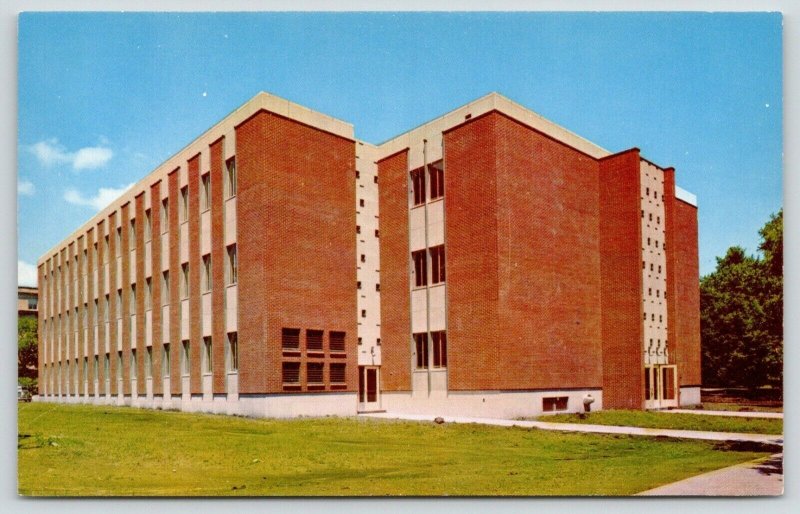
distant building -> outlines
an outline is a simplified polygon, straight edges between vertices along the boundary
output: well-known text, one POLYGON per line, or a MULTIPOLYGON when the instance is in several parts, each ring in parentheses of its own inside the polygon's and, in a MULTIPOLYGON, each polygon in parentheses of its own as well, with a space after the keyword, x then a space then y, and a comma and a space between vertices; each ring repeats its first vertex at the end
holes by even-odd
POLYGON ((613 154, 495 93, 488 95, 377 146, 355 140, 352 125, 262 92, 188 145, 38 260, 38 276, 43 298, 40 328, 40 390, 45 400, 118 404, 264 416, 349 415, 368 410, 509 417, 582 409, 583 397, 593 395, 595 408, 660 408, 700 402, 699 302, 696 198, 676 186, 674 169, 651 163, 635 148, 613 154))
POLYGON ((18 316, 29 316, 36 317, 38 314, 38 288, 23 286, 18 286, 18 316))

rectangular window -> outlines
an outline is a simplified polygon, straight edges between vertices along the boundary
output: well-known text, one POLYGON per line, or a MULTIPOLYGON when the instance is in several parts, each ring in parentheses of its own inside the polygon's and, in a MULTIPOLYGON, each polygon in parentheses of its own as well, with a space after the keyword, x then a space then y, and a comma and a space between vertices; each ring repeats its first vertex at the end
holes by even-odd
POLYGON ((200 196, 201 206, 201 212, 210 209, 211 205, 211 190, 210 173, 207 173, 201 177, 201 192, 200 196))
POLYGON ((306 349, 309 351, 323 351, 323 330, 306 330, 306 343, 307 341, 306 349))
POLYGON ((427 273, 426 250, 419 250, 412 252, 412 258, 414 265, 414 283, 415 287, 423 287, 427 285, 427 273))
POLYGON ((145 378, 152 378, 152 347, 146 347, 145 358, 145 378))
POLYGON ((210 254, 202 257, 203 270, 202 287, 202 292, 205 293, 211 291, 212 282, 211 265, 211 258, 210 254))
POLYGON ((105 234, 104 239, 104 244, 103 248, 104 256, 104 262, 108 262, 109 256, 109 251, 110 247, 109 236, 105 234))
POLYGON ((329 347, 330 351, 335 352, 345 352, 345 344, 346 332, 332 331, 329 334, 329 347))
POLYGON ((300 329, 290 328, 282 328, 282 348, 292 350, 299 350, 300 346, 300 329))
POLYGON ((316 362, 308 362, 307 365, 307 375, 306 379, 307 383, 312 384, 322 384, 324 381, 323 374, 324 376, 324 364, 316 362))
POLYGON ((180 223, 188 221, 188 186, 184 186, 180 191, 180 223))
POLYGON ((99 320, 99 302, 96 298, 94 301, 93 316, 93 325, 97 327, 99 320))
POLYGON ((419 168, 411 171, 411 175, 414 205, 422 205, 425 201, 425 175, 422 168, 419 168))
POLYGON ((181 368, 183 375, 190 375, 190 344, 189 340, 183 340, 182 343, 181 368))
POLYGON ((130 376, 131 380, 136 379, 137 377, 137 353, 136 349, 131 349, 130 368, 130 376))
POLYGON ((235 158, 230 158, 226 163, 226 181, 227 197, 231 197, 237 195, 237 176, 235 158))
POLYGON ((445 250, 444 245, 440 245, 430 248, 431 260, 431 283, 434 284, 445 282, 445 250))
POLYGON ((166 305, 170 303, 169 287, 169 270, 162 272, 162 282, 161 287, 162 305, 166 305))
POLYGON ((543 411, 546 412, 562 411, 566 411, 568 407, 568 396, 562 396, 560 397, 547 397, 543 398, 543 411))
POLYGON ((435 332, 431 332, 431 336, 433 348, 433 368, 447 368, 447 346, 446 331, 437 331, 435 332))
POLYGON ((428 348, 427 333, 417 333, 412 335, 415 341, 416 355, 416 369, 428 369, 428 348))
POLYGON ((93 359, 94 365, 94 381, 99 381, 99 358, 96 354, 93 359))
POLYGON ((282 362, 282 382, 285 384, 298 384, 300 381, 300 362, 282 362))
POLYGON ((238 265, 237 248, 236 243, 227 247, 227 255, 226 278, 226 284, 229 285, 237 283, 238 279, 238 265))
POLYGON ((228 335, 228 351, 227 370, 231 372, 238 371, 238 362, 239 358, 238 353, 238 332, 229 332, 228 335))
POLYGON ((109 375, 110 371, 110 354, 106 353, 104 357, 104 376, 106 381, 109 381, 110 379, 109 375))
POLYGON ((136 284, 131 284, 130 290, 129 313, 132 315, 136 313, 136 301, 137 297, 136 284))
POLYGON ((171 365, 170 350, 170 343, 164 343, 162 349, 162 379, 170 376, 171 365))
POLYGON ((346 365, 343 363, 331 363, 330 366, 330 383, 346 383, 346 365))
POLYGON ((116 255, 120 257, 122 250, 122 228, 117 226, 117 230, 116 235, 117 235, 116 242, 116 255))
POLYGON ((136 218, 130 220, 129 241, 129 248, 134 249, 136 245, 136 218))
POLYGON ((439 161, 428 166, 430 178, 431 200, 444 197, 443 163, 439 161))
POLYGON ((151 210, 147 209, 145 212, 145 228, 144 241, 150 241, 152 237, 152 223, 151 210))
POLYGON ((123 360, 122 351, 118 351, 118 355, 117 376, 117 380, 120 381, 123 379, 123 360))
POLYGON ((212 365, 212 338, 208 336, 203 338, 203 371, 207 374, 212 373, 213 368, 212 365))
POLYGON ((181 275, 180 290, 180 294, 182 299, 188 298, 189 292, 189 272, 188 263, 181 264, 181 275))
POLYGON ((146 279, 145 302, 145 311, 152 309, 152 281, 151 277, 146 279))
POLYGON ((160 224, 162 234, 168 232, 169 222, 169 198, 164 198, 161 203, 160 224))
POLYGON ((82 369, 84 381, 88 383, 89 377, 89 372, 88 357, 84 357, 83 360, 83 365, 82 369))

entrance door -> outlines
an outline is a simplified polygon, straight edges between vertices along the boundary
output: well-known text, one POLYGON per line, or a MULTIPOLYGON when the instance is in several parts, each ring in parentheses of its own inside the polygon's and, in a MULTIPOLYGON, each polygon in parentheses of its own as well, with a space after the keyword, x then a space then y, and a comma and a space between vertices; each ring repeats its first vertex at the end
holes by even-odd
POLYGON ((359 366, 359 411, 363 412, 380 410, 379 370, 379 367, 373 366, 359 366))
POLYGON ((645 367, 645 409, 660 409, 678 406, 677 375, 677 365, 655 365, 645 367))

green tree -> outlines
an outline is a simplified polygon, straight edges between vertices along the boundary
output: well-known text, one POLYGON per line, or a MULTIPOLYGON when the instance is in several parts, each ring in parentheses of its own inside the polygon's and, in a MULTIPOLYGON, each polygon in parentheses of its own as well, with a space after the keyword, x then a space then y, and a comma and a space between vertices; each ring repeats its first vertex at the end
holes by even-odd
POLYGON ((701 279, 701 336, 703 359, 702 363, 703 383, 710 386, 738 386, 755 387, 765 385, 780 385, 782 381, 783 353, 783 251, 782 246, 783 234, 782 211, 778 211, 761 230, 760 257, 748 256, 740 246, 730 248, 724 257, 718 258, 716 270, 701 279))
POLYGON ((25 387, 35 389, 35 383, 37 376, 38 354, 37 318, 29 316, 20 316, 18 319, 18 377, 19 383, 25 387))

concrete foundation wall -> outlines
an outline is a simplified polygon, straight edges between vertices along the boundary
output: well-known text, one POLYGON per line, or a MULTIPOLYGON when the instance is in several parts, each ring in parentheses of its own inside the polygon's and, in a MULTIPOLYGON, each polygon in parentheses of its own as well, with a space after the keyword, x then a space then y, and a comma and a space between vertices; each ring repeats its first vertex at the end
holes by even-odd
POLYGON ((602 390, 588 390, 505 392, 491 391, 463 392, 447 394, 443 393, 427 395, 413 395, 409 393, 382 393, 381 400, 382 406, 388 413, 427 414, 437 416, 468 416, 507 419, 537 416, 550 413, 543 413, 543 397, 568 397, 567 409, 551 414, 583 412, 583 397, 589 392, 595 400, 591 411, 602 410, 603 396, 602 390))
POLYGON ((136 397, 128 396, 37 396, 34 401, 71 404, 109 405, 168 410, 178 410, 186 412, 198 412, 256 417, 287 418, 302 416, 354 416, 357 412, 357 395, 353 392, 293 395, 239 395, 237 399, 221 395, 206 396, 200 395, 182 396, 140 396, 136 397))
POLYGON ((701 397, 700 386, 694 387, 680 387, 680 406, 688 406, 697 405, 701 403, 701 397))

